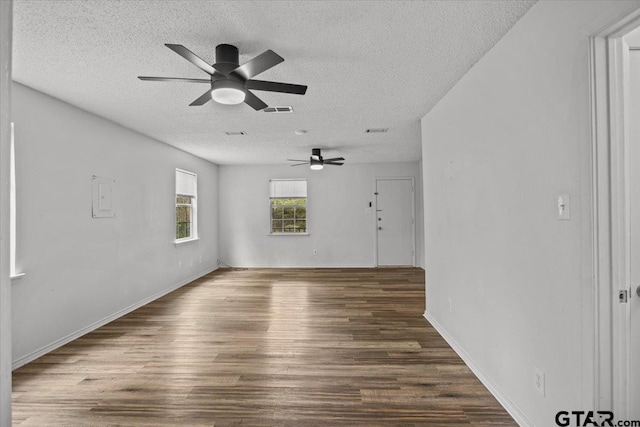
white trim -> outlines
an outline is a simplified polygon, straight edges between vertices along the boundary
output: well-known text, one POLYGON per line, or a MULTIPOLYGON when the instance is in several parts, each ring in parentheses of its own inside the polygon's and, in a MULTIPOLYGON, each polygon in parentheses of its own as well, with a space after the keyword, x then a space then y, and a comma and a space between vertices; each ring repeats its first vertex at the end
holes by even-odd
POLYGON ((13 361, 12 368, 14 370, 82 336, 139 308, 176 290, 181 287, 194 281, 218 269, 218 267, 206 270, 179 282, 155 294, 129 306, 93 323, 36 350, 13 361))
POLYGON ((13 281, 21 278, 25 276, 27 274, 25 273, 15 273, 10 276, 13 284, 13 281))
POLYGON ((628 360, 625 324, 630 304, 620 305, 617 300, 617 290, 627 288, 628 249, 626 232, 628 228, 626 210, 626 181, 625 153, 627 138, 625 110, 624 79, 625 46, 622 37, 640 25, 640 9, 636 9, 592 36, 590 40, 590 91, 592 158, 592 227, 594 294, 594 337, 593 341, 594 365, 594 406, 596 410, 612 410, 621 418, 629 418, 628 374, 628 360))
MULTIPOLYGON (((232 265, 225 264, 228 268, 257 269, 271 269, 275 270, 280 269, 351 269, 349 268, 358 269, 373 269, 378 268, 374 265, 369 264, 365 265, 296 265, 280 265, 276 266, 264 264, 264 265, 232 265)), ((415 268, 410 266, 409 266, 396 267, 399 268, 415 268)), ((383 269, 387 267, 382 267, 383 269)))
POLYGON ((524 414, 490 378, 482 372, 480 368, 466 352, 445 330, 429 313, 425 311, 423 316, 434 328, 458 355, 469 368, 503 407, 514 419, 520 426, 529 427, 535 426, 524 414))
POLYGON ((10 233, 9 239, 10 241, 10 274, 12 278, 16 273, 16 231, 17 227, 16 218, 16 176, 15 153, 15 126, 12 120, 10 130, 11 134, 10 147, 10 197, 9 201, 10 217, 9 221, 10 233))
POLYGON ((201 239, 197 237, 188 237, 190 238, 186 238, 177 240, 174 241, 174 245, 177 246, 186 243, 198 241, 201 239))

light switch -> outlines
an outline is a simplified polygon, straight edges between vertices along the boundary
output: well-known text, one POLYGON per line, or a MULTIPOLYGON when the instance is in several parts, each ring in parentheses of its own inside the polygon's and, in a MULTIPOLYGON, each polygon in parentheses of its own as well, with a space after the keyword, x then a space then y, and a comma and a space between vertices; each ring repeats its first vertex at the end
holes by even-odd
POLYGON ((571 220, 571 200, 569 194, 563 194, 558 196, 557 205, 558 219, 563 220, 571 220))
POLYGON ((107 183, 98 183, 98 187, 99 195, 98 193, 99 201, 99 211, 110 211, 112 208, 112 203, 111 184, 107 183))

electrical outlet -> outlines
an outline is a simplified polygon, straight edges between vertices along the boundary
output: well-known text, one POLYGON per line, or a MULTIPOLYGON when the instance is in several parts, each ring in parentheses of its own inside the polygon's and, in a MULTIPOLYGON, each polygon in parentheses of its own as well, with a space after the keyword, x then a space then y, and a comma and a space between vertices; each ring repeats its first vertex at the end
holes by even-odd
POLYGON ((313 249, 313 255, 318 255, 318 249, 313 249))
POLYGON ((448 299, 449 305, 449 312, 452 313, 452 299, 450 298, 448 299))
POLYGON ((199 259, 199 263, 202 263, 202 257, 200 254, 199 259))
POLYGON ((538 368, 534 368, 534 387, 538 393, 544 397, 545 395, 545 373, 541 370, 538 368))

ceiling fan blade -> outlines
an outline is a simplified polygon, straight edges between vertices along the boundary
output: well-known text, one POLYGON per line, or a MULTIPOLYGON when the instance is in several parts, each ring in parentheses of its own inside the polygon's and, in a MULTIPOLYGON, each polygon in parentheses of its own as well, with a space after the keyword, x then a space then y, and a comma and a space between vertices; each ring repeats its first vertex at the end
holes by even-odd
POLYGON ((271 50, 268 50, 235 69, 231 74, 234 74, 246 80, 251 78, 263 72, 284 61, 284 59, 271 50))
POLYGON ((330 162, 324 161, 323 165, 336 165, 340 166, 344 164, 345 163, 334 162, 330 162))
POLYGON ((287 159, 287 161, 300 162, 305 162, 309 163, 308 162, 307 160, 293 159, 287 159))
POLYGON ((248 80, 246 83, 246 87, 249 89, 276 92, 304 95, 308 86, 285 83, 257 80, 248 80))
POLYGON ((324 159, 325 164, 327 162, 343 161, 346 160, 342 157, 338 157, 336 158, 324 159))
POLYGON ((168 82, 173 81, 182 82, 205 83, 211 83, 211 79, 204 79, 186 78, 182 78, 160 77, 138 76, 139 79, 145 81, 157 81, 168 82))
POLYGON ((213 75, 215 71, 214 67, 207 63, 184 46, 177 44, 164 44, 169 48, 202 70, 211 75, 213 75))
POLYGON ((308 162, 302 162, 304 163, 299 163, 290 165, 290 166, 294 166, 307 165, 310 163, 308 162))
POLYGON ((190 104, 188 105, 193 106, 200 106, 212 100, 211 95, 211 90, 209 90, 195 100, 190 104))
POLYGON ((246 94, 246 96, 244 102, 253 108, 257 111, 261 110, 269 106, 265 103, 259 98, 249 91, 247 89, 246 94))

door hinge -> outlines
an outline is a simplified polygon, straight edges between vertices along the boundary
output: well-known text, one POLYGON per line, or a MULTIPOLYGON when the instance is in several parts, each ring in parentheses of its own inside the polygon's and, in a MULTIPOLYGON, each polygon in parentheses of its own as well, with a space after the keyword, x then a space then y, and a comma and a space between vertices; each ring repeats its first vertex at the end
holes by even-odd
POLYGON ((619 303, 627 303, 628 301, 629 295, 629 291, 627 290, 619 290, 619 303))

